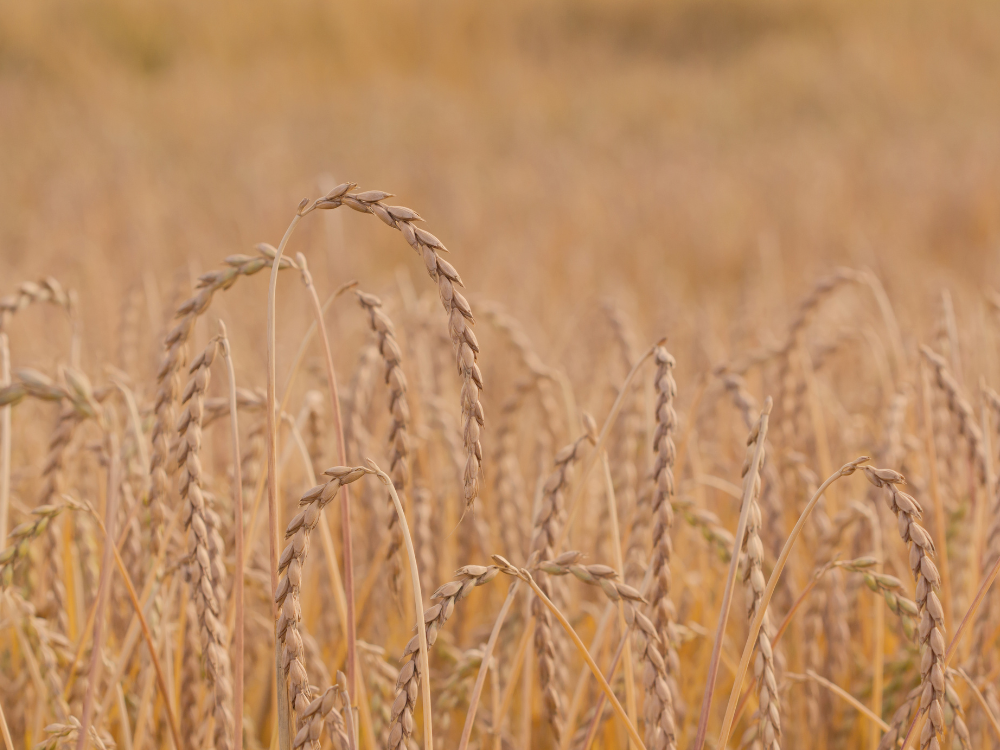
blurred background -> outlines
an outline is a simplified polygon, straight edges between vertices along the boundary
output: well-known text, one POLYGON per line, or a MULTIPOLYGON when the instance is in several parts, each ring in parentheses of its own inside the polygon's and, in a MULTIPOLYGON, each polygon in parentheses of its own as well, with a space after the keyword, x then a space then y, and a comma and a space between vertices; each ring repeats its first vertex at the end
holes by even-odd
MULTIPOLYGON (((781 335, 783 317, 817 275, 840 263, 875 268, 896 303, 918 311, 939 297, 941 285, 971 283, 974 291, 1000 281, 1000 5, 990 0, 879 2, 852 0, 597 0, 373 2, 151 0, 37 1, 0 4, 0 294, 47 273, 79 291, 92 364, 112 356, 124 298, 146 305, 154 329, 159 315, 189 294, 191 278, 263 240, 276 245, 299 200, 343 179, 397 194, 448 247, 473 297, 499 299, 555 341, 602 298, 616 297, 650 337, 688 310, 725 317, 739 306, 754 305, 781 335), (749 289, 767 290, 756 300, 739 299, 749 289)), ((358 277, 371 290, 394 282, 401 266, 423 290, 423 270, 404 243, 376 223, 345 211, 307 221, 289 250, 306 252, 324 289, 358 277)), ((230 300, 263 300, 263 283, 236 290, 230 300)), ((262 306, 240 306, 247 321, 263 321, 262 306)))

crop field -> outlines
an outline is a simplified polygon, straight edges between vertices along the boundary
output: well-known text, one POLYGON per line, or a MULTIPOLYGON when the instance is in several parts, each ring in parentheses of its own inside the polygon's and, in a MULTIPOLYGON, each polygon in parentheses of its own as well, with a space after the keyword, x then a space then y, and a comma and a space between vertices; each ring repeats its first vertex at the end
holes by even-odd
POLYGON ((984 0, 897 3, 820 0, 551 0, 468 1, 38 0, 0 3, 0 748, 367 750, 724 750, 987 750, 1000 748, 1000 296, 1000 5, 984 0))

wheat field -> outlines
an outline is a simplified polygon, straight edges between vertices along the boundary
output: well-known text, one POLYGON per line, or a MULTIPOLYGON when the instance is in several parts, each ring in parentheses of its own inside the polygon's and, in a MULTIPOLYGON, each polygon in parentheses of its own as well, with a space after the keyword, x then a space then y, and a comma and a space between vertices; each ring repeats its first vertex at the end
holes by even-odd
POLYGON ((898 4, 823 0, 513 0, 504 4, 226 0, 41 0, 0 7, 0 738, 12 748, 483 749, 1000 748, 1000 206, 1000 7, 984 0, 898 4))

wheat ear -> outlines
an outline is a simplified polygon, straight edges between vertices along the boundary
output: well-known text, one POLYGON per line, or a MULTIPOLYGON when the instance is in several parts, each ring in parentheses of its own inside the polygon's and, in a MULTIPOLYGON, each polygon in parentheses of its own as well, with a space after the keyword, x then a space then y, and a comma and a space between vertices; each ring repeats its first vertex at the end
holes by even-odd
MULTIPOLYGON (((505 574, 515 576, 527 582, 536 596, 559 623, 570 638, 588 666, 610 702, 615 712, 627 730, 630 740, 641 750, 645 750, 645 746, 604 676, 583 642, 566 618, 552 602, 536 582, 527 569, 523 568, 517 569, 501 557, 494 555, 494 560, 502 565, 502 569, 505 574)), ((638 622, 640 614, 631 610, 638 622)))
MULTIPOLYGON (((584 444, 593 441, 592 435, 584 435, 561 450, 554 458, 555 468, 544 484, 542 498, 534 525, 532 551, 545 560, 555 557, 555 550, 565 518, 565 497, 574 464, 578 461, 584 444)), ((562 723, 558 663, 556 657, 556 643, 552 631, 551 615, 541 600, 533 599, 531 607, 537 622, 534 634, 534 645, 539 668, 540 686, 544 697, 547 715, 556 743, 562 739, 562 723)), ((552 582, 546 578, 542 578, 540 586, 545 595, 552 597, 552 582)))
MULTIPOLYGON (((921 676, 920 709, 926 712, 929 720, 920 736, 920 748, 938 750, 943 742, 946 683, 946 645, 943 606, 935 591, 941 587, 941 577, 932 558, 935 548, 931 536, 918 522, 922 515, 922 508, 913 497, 899 490, 897 485, 905 482, 903 475, 893 470, 864 467, 864 474, 872 484, 885 490, 886 501, 891 511, 896 515, 901 539, 909 545, 909 561, 916 583, 916 601, 921 617, 918 632, 918 643, 925 648, 921 661, 921 676)), ((894 745, 898 732, 894 721, 893 730, 884 735, 880 748, 888 748, 894 745)), ((955 714, 955 728, 960 738, 969 736, 960 715, 955 714)))
POLYGON ((202 418, 205 394, 210 380, 210 368, 219 349, 219 340, 216 336, 189 367, 190 378, 181 396, 181 404, 187 404, 177 422, 178 442, 176 461, 180 470, 179 493, 183 503, 183 521, 191 531, 191 563, 189 570, 199 626, 206 672, 213 690, 216 747, 232 747, 234 727, 232 710, 233 692, 227 634, 223 612, 227 601, 226 572, 224 561, 225 545, 220 534, 221 521, 216 513, 207 506, 203 491, 204 481, 200 455, 202 440, 202 418))
MULTIPOLYGON (((780 750, 781 725, 780 718, 780 698, 778 693, 773 650, 771 646, 772 626, 763 598, 766 582, 763 571, 763 545, 760 538, 761 512, 758 502, 760 484, 749 496, 750 507, 743 546, 747 559, 747 565, 743 580, 747 587, 747 620, 752 621, 760 614, 761 626, 757 636, 757 657, 754 667, 754 675, 759 686, 758 711, 760 728, 758 735, 763 744, 764 750, 780 750)), ((766 458, 766 450, 761 449, 760 466, 762 471, 766 458)), ((745 466, 749 465, 752 456, 748 454, 745 466)))
POLYGON ((359 479, 369 471, 362 467, 333 467, 323 472, 331 478, 325 483, 315 486, 302 495, 298 503, 303 509, 290 521, 285 530, 285 538, 288 542, 278 561, 278 572, 282 574, 275 596, 275 603, 280 612, 276 628, 282 675, 287 677, 289 702, 297 717, 299 732, 307 719, 303 713, 312 700, 304 659, 304 647, 299 625, 301 618, 301 594, 302 570, 309 548, 310 534, 319 522, 322 510, 337 497, 341 487, 359 479))
MULTIPOLYGON (((406 746, 414 729, 413 712, 422 677, 425 684, 429 674, 427 670, 427 648, 433 646, 441 629, 453 613, 457 603, 466 597, 474 588, 491 582, 501 570, 496 566, 467 565, 454 572, 457 579, 445 584, 431 594, 430 599, 440 601, 423 611, 418 622, 418 634, 412 638, 404 649, 403 658, 409 658, 400 671, 396 683, 396 694, 391 710, 391 722, 387 748, 391 750, 406 746), (421 633, 425 633, 425 647, 421 642, 421 633)), ((430 706, 425 696, 424 719, 425 727, 429 724, 431 712, 430 706)))
POLYGON ((429 276, 437 282, 440 299, 449 318, 449 331, 455 351, 458 370, 463 380, 461 400, 466 461, 464 472, 465 505, 470 505, 478 498, 482 468, 482 450, 480 436, 484 423, 483 409, 480 399, 483 388, 482 376, 478 364, 479 346, 472 329, 475 322, 470 305, 457 288, 464 286, 458 273, 452 265, 440 257, 439 253, 448 251, 438 238, 414 224, 423 220, 414 210, 404 207, 383 205, 382 201, 393 195, 382 191, 348 192, 356 186, 352 183, 344 183, 313 204, 311 209, 335 209, 345 205, 356 211, 375 215, 387 225, 400 231, 410 246, 421 255, 429 276))
MULTIPOLYGON (((374 295, 356 291, 359 303, 367 314, 370 327, 376 337, 378 349, 384 361, 384 378, 389 390, 389 412, 392 419, 388 437, 389 473, 398 493, 405 498, 405 489, 409 482, 410 472, 409 465, 410 443, 409 431, 410 411, 407 395, 407 380, 401 366, 402 353, 395 335, 395 327, 383 310, 381 300, 374 295)), ((402 536, 398 517, 392 506, 392 499, 389 495, 387 499, 391 509, 389 527, 391 542, 386 558, 389 563, 389 585, 394 595, 399 595, 399 579, 402 568, 401 558, 402 536)))
POLYGON ((646 638, 641 657, 646 665, 644 679, 646 694, 644 713, 646 721, 646 744, 659 750, 676 750, 677 734, 674 699, 678 692, 676 683, 680 670, 680 662, 673 644, 676 637, 673 631, 676 614, 670 598, 671 580, 670 563, 673 549, 671 535, 674 518, 672 501, 675 493, 674 468, 676 453, 673 436, 678 420, 673 404, 678 391, 672 371, 676 364, 672 355, 661 345, 655 348, 653 356, 657 368, 654 377, 656 396, 656 428, 653 439, 655 454, 651 510, 654 520, 649 570, 652 574, 652 590, 649 595, 650 615, 659 636, 657 640, 646 638))

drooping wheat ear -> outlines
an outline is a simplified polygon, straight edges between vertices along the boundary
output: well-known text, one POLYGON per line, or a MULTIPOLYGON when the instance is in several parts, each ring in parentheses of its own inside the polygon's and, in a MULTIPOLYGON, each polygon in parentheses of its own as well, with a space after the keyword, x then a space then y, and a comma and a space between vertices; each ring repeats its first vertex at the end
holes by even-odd
POLYGON ((479 346, 472 329, 475 321, 469 303, 456 287, 465 287, 458 273, 452 265, 440 257, 439 253, 448 251, 434 235, 414 225, 423 219, 414 211, 404 207, 384 205, 380 202, 393 195, 381 191, 347 192, 357 186, 345 182, 314 204, 313 208, 332 209, 345 205, 359 212, 373 214, 390 227, 400 230, 409 245, 422 256, 427 272, 438 285, 439 296, 449 319, 449 331, 455 351, 458 370, 463 380, 461 399, 463 422, 463 436, 467 456, 464 474, 465 499, 466 505, 471 505, 478 495, 482 458, 482 448, 479 437, 485 421, 480 400, 483 384, 478 362, 479 346))
MULTIPOLYGON (((759 727, 758 736, 765 750, 780 750, 781 727, 780 714, 781 710, 777 684, 774 655, 771 645, 773 630, 769 614, 765 612, 757 638, 754 672, 758 687, 759 709, 758 713, 759 727)), ((762 518, 759 502, 761 484, 758 480, 754 485, 748 497, 749 509, 746 526, 746 532, 742 545, 747 561, 744 579, 747 589, 747 618, 750 623, 758 616, 767 582, 763 570, 763 545, 759 534, 762 518)), ((744 476, 749 471, 755 446, 749 443, 743 469, 744 476)), ((766 462, 766 447, 760 451, 760 467, 762 472, 766 462)))
MULTIPOLYGON (((909 561, 916 583, 916 601, 921 617, 918 629, 918 644, 924 648, 921 663, 921 676, 920 709, 927 712, 929 720, 920 738, 920 748, 938 750, 942 745, 945 726, 944 706, 946 689, 945 656, 947 646, 942 605, 936 592, 941 584, 941 577, 932 559, 934 545, 930 535, 918 522, 922 515, 922 509, 914 498, 898 489, 897 485, 905 482, 903 475, 891 469, 880 469, 862 466, 868 480, 877 487, 884 488, 887 504, 897 518, 900 536, 904 542, 909 544, 909 561)), ((893 721, 893 728, 883 736, 879 750, 893 748, 900 733, 893 721)), ((960 735, 968 733, 960 716, 955 716, 955 731, 960 735)))
POLYGON ((10 320, 14 314, 35 303, 50 303, 62 308, 66 311, 72 327, 74 352, 71 356, 71 363, 77 367, 78 350, 78 323, 76 294, 73 290, 66 291, 54 277, 47 277, 37 282, 23 281, 16 293, 0 297, 0 332, 5 331, 10 320))
POLYGON ((970 457, 976 472, 976 482, 985 483, 986 471, 986 463, 990 458, 986 456, 982 431, 975 416, 975 412, 949 368, 945 359, 925 345, 921 345, 921 353, 933 370, 935 383, 946 397, 948 408, 957 421, 959 432, 966 440, 970 457))
POLYGON ((539 569, 550 575, 563 576, 571 574, 583 583, 600 588, 608 599, 613 602, 623 601, 647 603, 638 590, 618 580, 618 572, 609 566, 601 564, 582 565, 579 561, 585 554, 579 551, 568 551, 551 560, 546 560, 539 563, 539 569))
POLYGON ((305 663, 305 650, 300 630, 302 569, 308 552, 310 534, 319 522, 322 510, 337 497, 341 486, 352 483, 370 471, 361 467, 338 467, 329 468, 323 473, 332 478, 325 483, 311 488, 298 501, 303 509, 289 522, 285 532, 285 539, 290 540, 279 558, 278 571, 283 574, 278 586, 275 601, 280 610, 277 632, 281 647, 281 665, 288 679, 289 700, 297 718, 297 730, 301 730, 307 719, 304 712, 312 699, 305 663))
POLYGON ((65 309, 67 313, 71 313, 72 307, 71 295, 65 291, 57 280, 50 276, 37 283, 28 281, 22 282, 16 293, 0 298, 0 330, 4 329, 12 315, 34 303, 49 302, 65 309))
MULTIPOLYGON (((405 498, 405 490, 409 483, 410 439, 409 434, 410 410, 407 395, 407 380, 401 366, 401 350, 395 336, 395 326, 382 309, 382 302, 376 295, 355 291, 360 304, 367 314, 370 327, 376 337, 378 348, 384 362, 384 379, 389 390, 389 412, 392 419, 388 437, 388 453, 390 460, 390 476, 401 498, 405 498)), ((391 541, 386 556, 389 567, 389 587, 394 596, 399 596, 399 583, 402 567, 401 550, 403 541, 398 519, 390 496, 386 498, 389 506, 389 533, 391 541)))
POLYGON ((175 465, 180 469, 179 496, 184 503, 182 519, 190 530, 191 560, 189 571, 200 632, 205 669, 213 694, 213 706, 215 719, 214 740, 216 748, 231 748, 233 741, 233 722, 232 707, 233 689, 224 612, 228 591, 226 584, 225 547, 220 531, 221 521, 217 514, 208 506, 203 492, 204 480, 200 457, 205 394, 210 380, 210 368, 219 349, 219 338, 215 337, 189 367, 190 378, 181 396, 181 404, 187 404, 176 425, 178 437, 175 465))
MULTIPOLYGON (((172 448, 170 439, 174 431, 175 409, 182 387, 181 372, 187 361, 189 340, 198 317, 207 311, 216 292, 228 289, 242 276, 250 276, 272 265, 275 251, 267 246, 259 246, 260 257, 237 255, 227 257, 224 262, 229 268, 209 272, 199 277, 197 287, 201 290, 181 305, 175 315, 180 320, 167 335, 164 343, 165 351, 157 377, 157 392, 154 404, 155 421, 151 434, 152 450, 150 458, 151 487, 148 502, 152 509, 154 524, 157 529, 163 526, 165 515, 162 505, 166 498, 171 467, 169 459, 172 448)), ((293 260, 283 257, 278 266, 282 269, 295 267, 293 260)), ((157 537, 153 541, 158 546, 162 541, 157 537)))
MULTIPOLYGON (((408 745, 415 726, 413 714, 419 690, 421 675, 419 670, 420 646, 418 637, 414 636, 404 649, 403 658, 409 658, 400 671, 396 683, 396 694, 391 710, 391 721, 387 749, 392 750, 408 745)), ((500 570, 497 566, 468 565, 455 572, 456 579, 442 586, 430 596, 431 600, 441 600, 424 611, 423 616, 425 625, 428 649, 434 644, 440 631, 454 611, 455 605, 469 594, 473 588, 489 583, 496 577, 500 570)), ((425 712, 431 707, 425 707, 425 712)))
POLYGON ((653 355, 657 368, 654 378, 656 394, 656 429, 653 442, 655 452, 651 509, 653 520, 652 545, 649 565, 652 576, 652 588, 649 595, 651 619, 660 638, 654 640, 646 638, 641 657, 646 664, 645 737, 647 746, 669 750, 676 748, 677 736, 675 704, 678 693, 677 682, 680 672, 680 664, 674 644, 676 639, 673 629, 676 613, 670 597, 671 581, 670 565, 672 553, 673 500, 675 489, 673 471, 676 455, 673 433, 677 425, 677 417, 674 407, 677 389, 673 374, 675 360, 663 346, 657 346, 653 355))
MULTIPOLYGON (((543 494, 534 525, 531 549, 542 559, 553 559, 556 555, 555 547, 565 520, 565 498, 574 465, 580 458, 583 444, 594 439, 585 434, 558 452, 554 459, 555 467, 543 486, 543 494)), ((540 600, 534 598, 531 605, 532 614, 536 619, 534 646, 538 662, 540 685, 545 701, 547 716, 557 744, 561 741, 563 727, 562 709, 560 694, 560 663, 557 659, 557 648, 552 626, 552 616, 540 600)), ((547 577, 540 577, 538 584, 547 597, 552 598, 553 592, 552 581, 547 577)))

